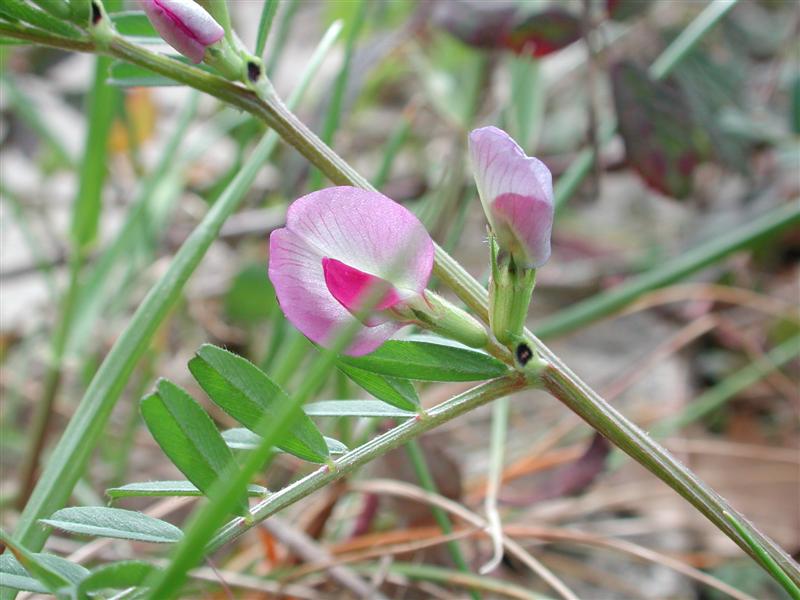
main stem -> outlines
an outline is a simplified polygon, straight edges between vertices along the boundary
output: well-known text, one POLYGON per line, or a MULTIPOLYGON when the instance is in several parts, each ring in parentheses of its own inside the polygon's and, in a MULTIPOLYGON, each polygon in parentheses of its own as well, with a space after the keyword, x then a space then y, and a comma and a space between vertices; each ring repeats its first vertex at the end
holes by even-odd
MULTIPOLYGON (((760 564, 765 565, 745 539, 724 520, 723 513, 727 511, 740 521, 745 529, 786 572, 795 583, 800 584, 800 567, 776 543, 760 532, 748 521, 705 485, 665 449, 648 438, 646 434, 613 408, 576 375, 538 339, 526 330, 527 340, 549 364, 544 376, 549 390, 590 425, 669 485, 685 498, 760 564)), ((274 97, 261 101, 249 90, 201 70, 146 50, 117 35, 105 50, 97 47, 90 41, 62 38, 25 26, 0 22, 0 35, 56 47, 92 52, 104 52, 208 93, 261 119, 336 184, 355 186, 370 190, 375 188, 303 124, 279 99, 274 97)), ((437 245, 435 249, 434 273, 484 320, 488 322, 488 293, 471 275, 444 250, 437 245)), ((266 500, 265 515, 253 515, 259 520, 296 501, 324 485, 335 476, 317 478, 311 483, 302 485, 304 479, 266 500)), ((349 470, 369 460, 360 452, 356 464, 343 466, 349 470)), ((215 540, 221 539, 229 529, 224 529, 215 540)), ((372 448, 369 442, 364 449, 372 448)))

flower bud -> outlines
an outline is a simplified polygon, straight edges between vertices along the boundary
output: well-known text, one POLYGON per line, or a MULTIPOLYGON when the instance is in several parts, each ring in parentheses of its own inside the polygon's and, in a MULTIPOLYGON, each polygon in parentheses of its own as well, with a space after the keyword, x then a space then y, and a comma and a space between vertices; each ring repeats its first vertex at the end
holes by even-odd
POLYGON ((429 290, 424 290, 420 295, 411 298, 403 305, 402 312, 397 311, 398 317, 410 323, 414 323, 425 329, 460 342, 474 348, 485 348, 489 342, 489 338, 483 325, 473 317, 437 294, 429 290))
POLYGON ((554 214, 552 176, 545 164, 533 157, 528 157, 515 141, 506 132, 494 127, 485 127, 472 131, 468 140, 475 178, 481 201, 500 250, 510 254, 517 268, 538 268, 546 262, 550 255, 550 240, 554 214))
POLYGON ((203 61, 207 47, 219 41, 224 35, 224 30, 220 24, 216 22, 204 8, 192 0, 140 0, 140 4, 153 26, 167 43, 196 64, 203 61))

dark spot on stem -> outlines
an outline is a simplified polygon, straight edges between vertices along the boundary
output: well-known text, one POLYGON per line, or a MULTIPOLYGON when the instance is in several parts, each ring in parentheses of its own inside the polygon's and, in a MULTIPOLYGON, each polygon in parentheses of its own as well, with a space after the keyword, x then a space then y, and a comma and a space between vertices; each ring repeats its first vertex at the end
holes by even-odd
POLYGON ((97 25, 102 18, 102 12, 96 1, 95 3, 93 0, 91 3, 91 20, 93 25, 97 25))
POLYGON ((259 78, 261 74, 261 69, 260 65, 253 61, 248 61, 247 66, 247 72, 248 78, 251 82, 255 83, 259 78))
POLYGON ((523 366, 527 364, 531 359, 533 357, 533 353, 531 349, 528 345, 524 343, 520 343, 516 349, 516 357, 519 363, 523 366))

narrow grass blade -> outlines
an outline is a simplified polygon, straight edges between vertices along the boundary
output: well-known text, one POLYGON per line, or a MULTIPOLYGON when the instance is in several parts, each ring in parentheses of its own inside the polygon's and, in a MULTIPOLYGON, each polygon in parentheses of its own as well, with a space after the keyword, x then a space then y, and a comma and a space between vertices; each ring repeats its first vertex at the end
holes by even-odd
POLYGON ((629 304, 648 291, 679 281, 737 251, 751 247, 783 230, 800 223, 800 200, 796 199, 721 235, 711 236, 707 242, 672 259, 666 261, 659 266, 610 290, 573 305, 557 313, 535 328, 536 335, 543 339, 555 337, 568 333, 611 314, 629 304))
MULTIPOLYGON (((349 24, 349 28, 345 42, 345 51, 343 63, 335 81, 322 128, 321 137, 324 143, 331 146, 334 135, 338 129, 341 117, 342 105, 345 91, 350 74, 350 70, 355 49, 355 45, 364 23, 369 2, 365 0, 357 0, 358 2, 353 23, 349 24)), ((311 190, 319 189, 322 185, 323 173, 314 167, 311 173, 309 186, 311 190)))
POLYGON ((265 71, 268 78, 272 77, 282 54, 289 35, 291 31, 291 27, 300 4, 299 0, 289 0, 283 4, 283 13, 277 31, 277 38, 272 46, 272 50, 266 65, 265 71))
MULTIPOLYGON (((37 525, 36 521, 63 506, 84 470, 86 463, 103 431, 109 415, 138 361, 147 348, 154 333, 179 298, 182 288, 218 234, 227 217, 234 212, 260 169, 270 156, 278 141, 278 135, 273 131, 266 134, 234 179, 179 250, 167 271, 146 296, 123 333, 117 340, 95 375, 61 439, 54 449, 16 526, 17 537, 28 548, 41 549, 48 533, 37 525)), ((341 29, 341 23, 335 23, 326 32, 309 62, 300 82, 287 103, 290 108, 298 103, 341 29)))
POLYGON ((98 55, 93 85, 89 98, 87 135, 84 146, 84 156, 79 175, 80 181, 72 216, 71 235, 76 248, 83 253, 95 241, 102 208, 102 191, 107 175, 108 139, 112 124, 122 98, 120 91, 106 83, 107 72, 112 60, 98 55))
POLYGON ((264 51, 269 33, 278 7, 278 0, 265 0, 261 13, 257 35, 255 49, 255 55, 260 58, 263 57, 264 51))
POLYGON ((794 583, 758 542, 751 536, 746 528, 730 513, 726 511, 722 514, 746 541, 755 554, 759 556, 765 569, 783 587, 793 600, 800 600, 800 587, 794 583))
MULTIPOLYGON (((438 489, 429 468, 423 451, 418 441, 414 439, 409 441, 406 445, 406 452, 422 488, 429 492, 439 494, 438 489)), ((453 562, 461 573, 472 573, 457 541, 451 540, 445 544, 453 562)), ((439 505, 431 505, 430 508, 434 518, 444 535, 449 535, 453 533, 452 523, 447 513, 439 505)), ((469 593, 474 600, 479 600, 482 596, 476 589, 472 588, 469 593)))
POLYGON ((762 360, 753 362, 726 378, 697 397, 678 415, 674 418, 663 421, 654 425, 649 432, 654 436, 665 436, 700 419, 721 406, 727 401, 791 360, 800 355, 800 336, 794 336, 770 351, 762 360))

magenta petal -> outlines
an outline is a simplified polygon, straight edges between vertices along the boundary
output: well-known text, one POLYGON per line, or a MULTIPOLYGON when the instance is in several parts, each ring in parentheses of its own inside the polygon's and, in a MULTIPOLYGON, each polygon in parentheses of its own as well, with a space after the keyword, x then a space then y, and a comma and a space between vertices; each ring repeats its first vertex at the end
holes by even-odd
POLYGON ((506 132, 494 127, 484 127, 473 131, 470 135, 470 153, 479 194, 488 218, 502 248, 511 251, 524 266, 536 268, 545 263, 550 254, 550 237, 553 220, 553 194, 551 173, 544 163, 533 157, 528 157, 515 141, 506 132))
MULTIPOLYGON (((398 298, 421 292, 429 280, 433 262, 433 243, 421 223, 406 209, 381 194, 350 187, 333 187, 309 194, 295 201, 288 209, 286 227, 273 232, 270 237, 269 275, 281 306, 288 319, 311 340, 322 345, 328 345, 341 328, 358 321, 344 305, 354 306, 359 295, 356 289, 359 279, 368 284, 379 278, 390 282, 398 298), (337 262, 328 262, 328 283, 323 265, 323 259, 337 262)), ((371 352, 403 326, 395 322, 387 322, 371 327, 362 325, 346 353, 356 355, 371 352)))
POLYGON ((203 59, 206 47, 220 40, 224 35, 224 30, 203 7, 192 0, 140 0, 141 5, 152 24, 166 42, 195 63, 200 63, 203 59))
POLYGON ((402 298, 390 283, 381 278, 374 276, 351 267, 335 259, 323 258, 322 263, 325 281, 329 291, 349 312, 355 313, 363 309, 373 289, 383 285, 386 289, 381 298, 374 304, 374 310, 378 311, 387 309, 397 304, 402 298))

